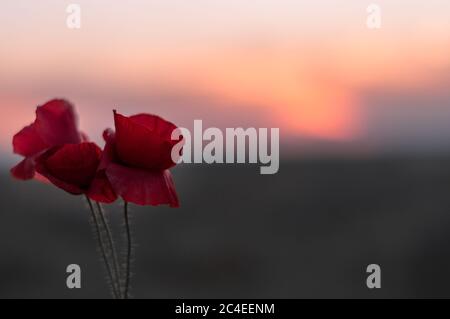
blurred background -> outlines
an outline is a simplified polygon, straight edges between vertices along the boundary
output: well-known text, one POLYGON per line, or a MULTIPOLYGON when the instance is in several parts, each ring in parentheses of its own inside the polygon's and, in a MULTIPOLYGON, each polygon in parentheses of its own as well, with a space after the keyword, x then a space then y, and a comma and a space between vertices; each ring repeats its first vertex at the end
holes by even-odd
MULTIPOLYGON (((0 298, 108 298, 101 262, 97 255, 84 200, 38 182, 23 183, 12 180, 8 171, 20 158, 12 154, 11 136, 34 120, 35 107, 55 97, 67 98, 77 107, 81 129, 102 146, 101 134, 106 127, 113 127, 112 108, 126 115, 145 112, 158 114, 181 126, 191 128, 195 119, 202 119, 204 127, 279 127, 281 134, 281 166, 277 175, 260 175, 256 165, 180 165, 173 171, 182 208, 133 207, 135 250, 133 293, 135 298, 189 298, 450 297, 450 195, 450 2, 443 0, 376 1, 381 9, 381 29, 370 29, 366 26, 368 2, 358 0, 342 1, 261 0, 253 2, 208 0, 189 2, 180 0, 76 1, 81 7, 81 29, 70 29, 66 25, 68 1, 20 0, 0 3, 0 188, 0 254, 0 298), (79 263, 83 273, 81 290, 68 290, 65 285, 67 264, 79 263), (382 289, 371 291, 365 286, 367 264, 378 263, 382 269, 382 289)), ((121 207, 119 203, 107 208, 117 234, 121 230, 121 207)))

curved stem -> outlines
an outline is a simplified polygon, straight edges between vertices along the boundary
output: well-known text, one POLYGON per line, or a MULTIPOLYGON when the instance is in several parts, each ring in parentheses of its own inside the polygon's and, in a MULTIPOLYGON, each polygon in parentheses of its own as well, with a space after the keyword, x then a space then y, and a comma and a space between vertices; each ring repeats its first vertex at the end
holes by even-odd
POLYGON ((92 218, 94 222, 96 233, 102 256, 104 262, 107 270, 109 279, 112 287, 113 296, 116 300, 118 297, 114 283, 114 282, 110 265, 108 261, 107 256, 102 238, 100 227, 97 217, 95 213, 94 208, 90 199, 86 196, 87 201, 89 205, 90 211, 91 209, 92 218))
POLYGON ((120 281, 120 274, 118 264, 118 260, 116 251, 111 231, 108 223, 105 216, 104 211, 100 203, 96 202, 101 221, 106 232, 107 237, 112 257, 112 261, 114 270, 115 284, 116 288, 118 291, 119 297, 123 297, 121 296, 120 281))
POLYGON ((128 204, 125 200, 124 205, 124 215, 126 232, 127 240, 127 244, 126 263, 126 267, 125 271, 126 275, 125 280, 124 293, 123 295, 124 299, 128 299, 129 288, 130 280, 130 275, 131 253, 132 246, 131 241, 131 237, 129 219, 128 204))

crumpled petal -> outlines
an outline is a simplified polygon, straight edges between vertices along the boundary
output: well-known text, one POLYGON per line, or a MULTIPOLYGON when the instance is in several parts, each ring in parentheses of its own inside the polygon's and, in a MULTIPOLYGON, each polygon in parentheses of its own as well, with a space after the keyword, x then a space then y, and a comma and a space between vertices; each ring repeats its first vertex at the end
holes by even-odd
POLYGON ((115 148, 118 158, 123 162, 129 166, 150 170, 164 170, 174 166, 176 164, 172 161, 171 154, 172 147, 179 142, 171 140, 171 134, 177 127, 173 124, 155 115, 141 114, 130 117, 123 116, 114 111, 114 115, 116 131, 116 143, 115 148))
POLYGON ((113 163, 110 163, 106 170, 106 174, 114 189, 125 201, 140 205, 150 205, 154 206, 167 204, 173 207, 179 207, 179 202, 171 174, 169 170, 159 171, 149 171, 127 167, 113 163))

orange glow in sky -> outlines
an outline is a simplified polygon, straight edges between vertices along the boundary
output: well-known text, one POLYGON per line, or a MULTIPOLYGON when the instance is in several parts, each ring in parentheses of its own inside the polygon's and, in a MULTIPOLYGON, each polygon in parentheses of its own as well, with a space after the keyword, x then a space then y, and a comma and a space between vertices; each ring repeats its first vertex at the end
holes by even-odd
POLYGON ((66 97, 78 106, 82 128, 97 139, 105 127, 112 125, 111 109, 119 108, 122 113, 156 112, 184 125, 199 116, 223 121, 223 125, 239 125, 235 119, 246 118, 244 122, 255 126, 280 127, 284 136, 293 137, 303 136, 339 141, 363 139, 371 119, 367 114, 367 92, 371 90, 425 92, 443 92, 450 81, 450 3, 446 1, 378 1, 383 10, 383 27, 375 31, 366 28, 366 5, 358 1, 319 0, 315 2, 262 0, 252 4, 239 1, 202 0, 191 2, 178 0, 130 1, 78 1, 82 9, 82 28, 70 31, 65 24, 65 4, 48 0, 19 0, 2 4, 0 38, 0 79, 2 108, 9 115, 0 117, 0 148, 10 150, 11 135, 33 120, 35 106, 55 97, 66 97))

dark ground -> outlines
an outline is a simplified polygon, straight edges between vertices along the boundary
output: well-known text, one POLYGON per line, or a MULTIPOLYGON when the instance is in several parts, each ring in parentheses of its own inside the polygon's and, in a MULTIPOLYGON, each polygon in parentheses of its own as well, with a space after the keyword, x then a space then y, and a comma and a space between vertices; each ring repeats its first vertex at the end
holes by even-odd
MULTIPOLYGON (((133 206, 134 237, 137 244, 132 292, 135 298, 224 298, 399 297, 450 297, 450 158, 413 160, 390 159, 370 160, 337 160, 282 162, 279 175, 261 176, 256 166, 188 166, 176 168, 174 174, 182 207, 178 209, 133 206), (382 266, 382 289, 373 291, 366 288, 366 266, 372 262, 382 266)), ((53 187, 35 182, 22 183, 11 180, 6 170, 2 169, 0 203, 0 298, 97 298, 110 297, 104 281, 104 274, 88 220, 89 214, 82 198, 69 195, 53 187), (82 267, 82 290, 66 289, 66 265, 77 263, 82 267)), ((106 208, 117 226, 121 223, 121 205, 106 208)))

